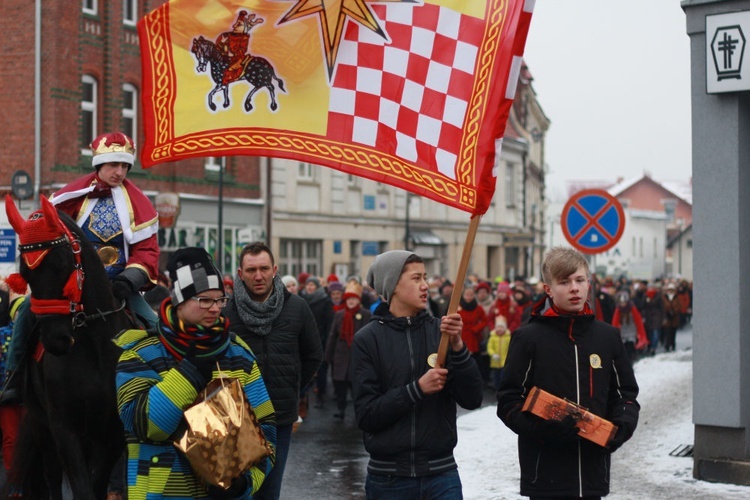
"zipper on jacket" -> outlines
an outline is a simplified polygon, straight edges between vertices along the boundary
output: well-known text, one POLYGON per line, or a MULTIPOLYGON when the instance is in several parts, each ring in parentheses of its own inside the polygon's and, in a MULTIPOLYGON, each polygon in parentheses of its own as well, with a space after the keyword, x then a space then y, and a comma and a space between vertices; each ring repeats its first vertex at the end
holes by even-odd
MULTIPOLYGON (((415 459, 416 460, 415 454, 416 440, 416 406, 412 406, 410 413, 411 426, 410 431, 410 466, 411 470, 410 471, 411 477, 416 477, 415 459)), ((414 348, 411 337, 411 321, 410 317, 407 317, 407 325, 410 326, 406 329, 407 341, 409 352, 412 380, 416 380, 416 373, 414 348)))
MULTIPOLYGON (((574 344, 574 351, 576 386, 576 403, 580 404, 581 400, 580 391, 579 352, 578 347, 572 335, 574 319, 571 319, 569 330, 569 335, 574 344)), ((582 462, 580 441, 577 445, 578 463, 579 496, 583 497, 582 478, 582 462)))

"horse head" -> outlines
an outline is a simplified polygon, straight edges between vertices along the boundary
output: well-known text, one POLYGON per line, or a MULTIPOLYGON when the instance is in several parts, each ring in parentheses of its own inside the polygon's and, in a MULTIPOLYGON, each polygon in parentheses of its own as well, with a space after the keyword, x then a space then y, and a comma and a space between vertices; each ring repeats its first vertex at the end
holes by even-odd
POLYGON ((196 68, 198 72, 205 72, 207 64, 209 60, 208 53, 208 44, 211 43, 202 36, 198 38, 193 40, 191 51, 196 57, 198 64, 197 68, 196 68))
POLYGON ((6 212, 9 222, 19 237, 21 257, 20 274, 27 282, 31 289, 31 311, 35 313, 41 325, 42 341, 47 352, 57 355, 67 354, 74 343, 73 331, 75 327, 76 315, 83 312, 81 301, 84 274, 80 262, 80 241, 62 221, 53 205, 45 197, 41 196, 41 209, 32 213, 27 220, 23 219, 10 196, 6 196, 6 212))

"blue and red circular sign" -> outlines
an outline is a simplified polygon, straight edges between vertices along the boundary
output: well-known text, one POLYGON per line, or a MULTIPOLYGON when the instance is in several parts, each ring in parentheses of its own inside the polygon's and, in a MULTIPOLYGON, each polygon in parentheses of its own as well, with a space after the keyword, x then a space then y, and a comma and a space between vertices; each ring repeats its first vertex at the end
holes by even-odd
POLYGON ((565 205, 561 217, 561 226, 565 237, 570 244, 581 252, 588 254, 595 254, 603 252, 613 247, 619 240, 625 228, 625 216, 621 205, 618 200, 606 191, 597 189, 589 189, 580 191, 571 197, 565 205))

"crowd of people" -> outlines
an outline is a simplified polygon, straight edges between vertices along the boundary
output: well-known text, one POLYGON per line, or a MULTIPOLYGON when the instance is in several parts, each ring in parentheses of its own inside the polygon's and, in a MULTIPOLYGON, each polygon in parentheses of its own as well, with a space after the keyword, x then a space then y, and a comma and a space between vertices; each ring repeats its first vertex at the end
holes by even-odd
MULTIPOLYGON (((456 406, 474 410, 481 405, 485 385, 498 393, 498 417, 519 436, 522 494, 534 497, 560 496, 596 498, 608 494, 609 455, 632 436, 638 421, 637 385, 631 365, 640 356, 675 350, 675 332, 691 322, 692 283, 676 279, 632 280, 593 276, 582 253, 558 247, 547 252, 540 276, 484 279, 473 273, 461 286, 458 311, 448 311, 455 285, 443 276, 427 277, 423 259, 410 251, 394 250, 378 255, 364 279, 359 276, 280 275, 271 248, 259 241, 243 247, 236 271, 223 275, 203 248, 183 248, 171 255, 165 273, 157 270, 156 215, 146 198, 126 177, 135 159, 135 146, 127 135, 103 134, 92 143, 94 172, 61 189, 51 201, 74 218, 101 257, 112 286, 113 297, 127 305, 134 325, 114 339, 123 350, 116 368, 117 403, 128 447, 111 476, 108 500, 147 498, 279 498, 292 434, 313 411, 343 422, 350 398, 369 458, 365 488, 368 498, 463 498, 454 451, 457 441, 456 406), (209 383, 224 372, 239 380, 271 452, 225 486, 210 485, 196 475, 190 461, 172 443, 185 429, 185 413, 209 383), (580 441, 574 419, 545 420, 521 409, 531 387, 540 387, 583 405, 616 425, 617 431, 605 447, 580 441), (567 466, 535 468, 536 456, 544 451, 567 466), (585 396, 580 391, 579 355, 590 365, 585 396), (447 353, 438 354, 447 338, 447 353), (529 480, 533 468, 538 480, 529 480)), ((3 463, 10 469, 16 430, 22 418, 22 399, 16 383, 21 378, 32 314, 22 299, 28 292, 11 275, 0 288, 0 360, 6 367, 0 405, 3 463)))

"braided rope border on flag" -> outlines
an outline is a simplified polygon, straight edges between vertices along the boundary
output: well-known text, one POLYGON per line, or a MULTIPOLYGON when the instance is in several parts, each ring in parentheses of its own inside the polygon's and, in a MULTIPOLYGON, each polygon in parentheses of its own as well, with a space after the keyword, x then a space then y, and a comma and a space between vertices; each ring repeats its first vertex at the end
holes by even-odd
POLYGON ((144 24, 147 31, 150 45, 149 52, 154 55, 149 60, 151 71, 142 73, 153 75, 151 88, 162 90, 154 97, 155 122, 156 126, 154 132, 155 136, 154 143, 161 146, 155 146, 151 157, 156 161, 172 156, 172 142, 174 134, 174 100, 176 93, 176 76, 174 72, 174 65, 171 59, 171 52, 167 46, 169 26, 169 4, 165 4, 163 9, 156 9, 151 16, 144 17, 144 24))
MULTIPOLYGON (((500 40, 502 28, 508 16, 501 16, 505 8, 506 0, 501 1, 493 3, 494 9, 489 13, 490 20, 487 25, 488 36, 485 37, 477 58, 480 64, 476 75, 475 86, 470 110, 468 110, 463 144, 461 148, 462 154, 462 159, 457 167, 457 176, 462 186, 476 184, 476 149, 481 123, 486 110, 489 83, 493 74, 492 70, 496 63, 496 48, 500 40)), ((476 190, 470 189, 473 201, 475 202, 476 190)), ((473 208, 474 204, 469 203, 473 208)))
POLYGON ((196 134, 177 139, 173 143, 173 155, 189 157, 195 152, 209 149, 216 153, 241 149, 245 151, 256 150, 263 151, 271 149, 288 151, 291 158, 294 153, 302 153, 311 158, 329 158, 360 169, 396 176, 415 186, 426 186, 434 193, 453 201, 459 200, 459 187, 456 182, 446 178, 438 173, 422 169, 381 152, 338 142, 328 141, 318 136, 284 133, 273 129, 251 134, 246 131, 223 130, 221 134, 196 134))

